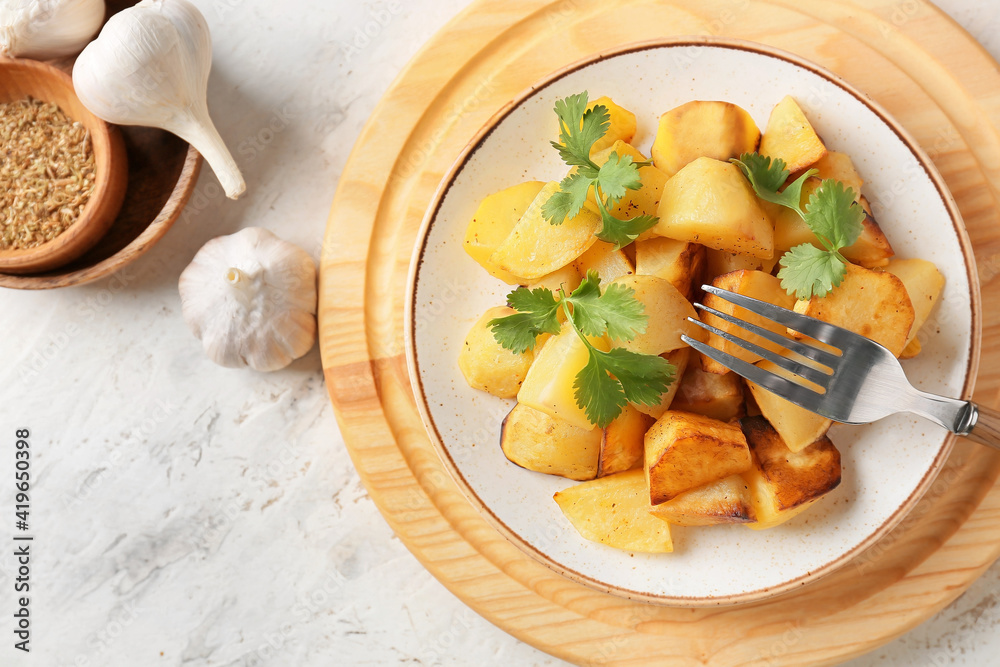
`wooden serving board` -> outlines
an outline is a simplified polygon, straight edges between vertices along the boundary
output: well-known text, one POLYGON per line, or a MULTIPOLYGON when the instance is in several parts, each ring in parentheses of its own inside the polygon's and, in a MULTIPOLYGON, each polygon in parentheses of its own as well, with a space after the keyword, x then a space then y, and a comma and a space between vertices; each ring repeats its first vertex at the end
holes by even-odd
POLYGON ((957 199, 976 252, 982 284, 985 341, 975 399, 996 407, 1000 382, 1000 346, 989 344, 1000 335, 1000 226, 997 185, 1000 178, 1000 69, 971 37, 928 2, 887 0, 480 0, 456 18, 424 47, 391 87, 363 131, 342 176, 331 213, 321 267, 320 340, 328 389, 350 453, 363 481, 387 521, 417 558, 460 599, 503 630, 553 655, 582 664, 757 665, 826 665, 858 656, 908 631, 955 599, 1000 555, 1000 455, 960 441, 941 475, 915 510, 891 533, 844 568, 801 589, 764 602, 729 607, 693 609, 647 605, 598 592, 565 579, 511 545, 479 516, 444 470, 422 426, 410 388, 403 343, 403 303, 411 251, 426 208, 445 173, 476 131, 499 109, 539 79, 583 57, 627 43, 681 35, 716 35, 757 41, 798 54, 835 71, 887 108, 929 152, 957 199))

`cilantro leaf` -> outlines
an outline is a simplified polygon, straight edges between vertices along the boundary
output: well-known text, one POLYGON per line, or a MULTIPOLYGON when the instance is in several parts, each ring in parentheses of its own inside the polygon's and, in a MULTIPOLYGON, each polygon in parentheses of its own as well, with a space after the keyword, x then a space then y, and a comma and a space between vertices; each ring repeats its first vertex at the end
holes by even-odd
POLYGON ((777 275, 783 288, 790 293, 794 292, 798 299, 809 299, 813 296, 822 297, 842 282, 845 271, 845 263, 838 253, 826 251, 807 243, 794 247, 779 259, 781 267, 777 275))
POLYGON ((628 220, 622 220, 613 216, 603 206, 599 206, 602 218, 602 226, 595 234, 598 239, 615 245, 615 249, 619 249, 632 243, 643 232, 657 224, 658 218, 644 214, 628 220))
POLYGON ((604 136, 610 126, 610 113, 606 106, 597 105, 588 110, 588 93, 584 92, 556 101, 554 109, 559 119, 561 129, 559 142, 550 142, 558 150, 564 162, 572 166, 584 166, 597 167, 590 159, 590 151, 596 141, 604 136))
POLYGON ((658 356, 641 354, 614 347, 608 353, 591 347, 587 364, 578 374, 574 385, 577 404, 582 408, 590 421, 603 429, 616 418, 628 402, 655 406, 660 400, 661 395, 675 379, 676 368, 666 360, 658 356))
POLYGON ((646 331, 648 317, 644 312, 644 307, 634 296, 634 290, 630 287, 616 283, 610 283, 602 295, 600 288, 600 278, 596 271, 589 271, 587 276, 580 285, 567 299, 573 307, 573 318, 577 326, 587 336, 598 336, 606 334, 613 340, 630 340, 637 335, 646 331))
POLYGON ((560 190, 554 193, 543 203, 542 210, 543 217, 552 224, 557 225, 561 224, 568 218, 576 218, 587 199, 593 180, 586 176, 583 170, 579 170, 566 177, 560 184, 560 190))
POLYGON ((811 196, 806 208, 803 218, 812 231, 829 250, 837 250, 852 245, 858 238, 863 230, 864 210, 856 201, 853 189, 845 187, 843 183, 826 179, 811 196))
POLYGON ((606 198, 607 206, 614 206, 625 194, 627 190, 639 190, 642 185, 638 170, 633 161, 632 157, 627 155, 622 157, 618 156, 617 152, 612 152, 605 163, 600 167, 597 178, 601 192, 606 198))
POLYGON ((560 325, 557 316, 560 305, 550 289, 540 288, 533 290, 520 287, 508 294, 508 305, 518 312, 512 315, 491 320, 488 324, 492 331, 496 340, 504 348, 516 353, 523 353, 534 348, 537 336, 542 333, 559 333, 560 325))
POLYGON ((587 365, 577 374, 574 384, 576 404, 585 411, 587 419, 602 429, 608 425, 620 414, 627 402, 626 394, 620 382, 609 376, 607 367, 602 363, 601 352, 597 350, 591 350, 587 365))
POLYGON ((790 174, 784 161, 779 158, 772 158, 755 153, 742 153, 739 159, 731 159, 742 171, 759 198, 769 202, 791 208, 802 214, 800 206, 802 187, 808 179, 818 171, 814 169, 808 170, 797 179, 779 192, 780 187, 784 186, 790 174))

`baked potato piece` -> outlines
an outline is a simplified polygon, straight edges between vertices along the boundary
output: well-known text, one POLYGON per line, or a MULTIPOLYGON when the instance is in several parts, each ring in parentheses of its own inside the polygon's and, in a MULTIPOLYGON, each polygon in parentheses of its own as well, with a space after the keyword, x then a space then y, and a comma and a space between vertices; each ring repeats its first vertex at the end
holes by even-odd
POLYGON ((763 259, 742 253, 733 253, 725 251, 712 249, 706 249, 706 268, 704 275, 709 282, 718 276, 738 270, 755 270, 770 274, 780 259, 780 253, 776 249, 774 256, 769 259, 763 259))
POLYGON ((653 420, 637 410, 631 404, 626 404, 621 414, 604 429, 598 464, 597 477, 602 477, 633 469, 642 466, 644 447, 644 435, 653 420))
POLYGON ((738 523, 751 523, 757 520, 749 487, 741 475, 732 475, 725 478, 680 494, 671 500, 651 507, 649 512, 658 518, 673 524, 683 526, 701 526, 738 523))
POLYGON ((798 104, 791 96, 786 96, 773 108, 767 125, 760 142, 760 154, 776 159, 782 159, 789 171, 794 173, 811 166, 827 154, 827 150, 798 104))
POLYGON ((902 282, 910 298, 911 303, 914 309, 914 320, 906 343, 908 347, 914 340, 917 333, 927 320, 944 287, 945 279, 933 263, 922 259, 895 259, 886 264, 885 271, 898 277, 902 282))
POLYGON ((757 523, 747 524, 753 529, 764 529, 774 527, 796 516, 839 485, 841 478, 841 465, 839 452, 826 436, 799 452, 789 450, 778 434, 763 417, 748 417, 740 422, 753 455, 753 467, 742 475, 749 486, 757 519, 757 523))
POLYGON ((543 288, 553 291, 557 291, 560 287, 564 287, 568 294, 576 289, 582 280, 582 275, 573 264, 568 264, 531 282, 526 286, 530 289, 543 288))
POLYGON ((901 280, 891 273, 878 272, 851 264, 846 266, 846 272, 842 282, 824 297, 814 297, 807 301, 797 301, 794 307, 795 311, 847 329, 880 343, 897 357, 905 347, 915 316, 914 309, 906 289, 901 280))
MULTIPOLYGON (((664 185, 668 179, 667 175, 653 165, 639 167, 639 175, 642 187, 637 190, 627 190, 623 196, 610 210, 613 215, 621 219, 629 219, 642 215, 656 216, 664 185)), ((617 141, 608 148, 592 154, 592 160, 599 166, 603 166, 612 152, 616 153, 619 157, 630 156, 635 163, 649 161, 638 149, 623 141, 617 141)), ((596 208, 596 199, 591 188, 588 198, 596 208)))
POLYGON ((523 283, 536 280, 570 263, 591 247, 596 240, 594 234, 601 225, 600 216, 585 205, 576 217, 565 220, 561 225, 553 225, 542 216, 542 208, 545 202, 560 189, 559 182, 549 182, 540 190, 508 235, 496 248, 487 260, 489 264, 521 278, 523 283))
POLYGON ((669 281, 654 276, 644 275, 629 275, 617 279, 613 282, 633 289, 635 298, 642 304, 649 319, 644 333, 638 334, 629 341, 612 340, 612 345, 642 354, 660 355, 688 345, 680 339, 683 333, 695 339, 705 341, 708 337, 704 330, 687 320, 688 317, 697 317, 694 307, 669 281))
POLYGON ((603 105, 608 109, 610 118, 610 125, 605 135, 597 140, 591 148, 591 156, 610 147, 617 142, 621 141, 626 143, 631 142, 637 129, 637 119, 634 113, 617 104, 609 96, 602 96, 590 102, 587 108, 591 109, 598 105, 603 105))
POLYGON ((587 480, 596 478, 603 432, 596 428, 579 428, 518 402, 504 420, 501 427, 500 444, 506 458, 519 466, 533 471, 560 476, 575 480, 587 480))
POLYGON ((757 149, 761 135, 756 123, 747 111, 732 103, 720 101, 690 101, 661 115, 656 136, 651 150, 654 164, 669 176, 674 175, 690 162, 700 157, 707 157, 722 161, 738 157, 745 152, 752 152, 757 149))
POLYGON ((570 487, 555 494, 554 499, 564 514, 582 537, 608 546, 633 552, 666 553, 673 550, 669 524, 652 516, 649 512, 649 505, 643 470, 634 470, 604 477, 570 487))
POLYGON ((637 410, 654 419, 658 419, 670 408, 679 388, 680 380, 688 366, 692 363, 693 351, 691 347, 682 347, 663 355, 676 369, 675 380, 661 396, 660 402, 654 406, 640 405, 634 406, 637 410))
MULTIPOLYGON (((517 394, 518 402, 580 428, 591 430, 595 425, 588 419, 584 410, 576 402, 574 386, 577 374, 587 363, 590 351, 569 324, 565 322, 559 334, 552 336, 537 353, 517 394)), ((589 341, 596 348, 606 352, 610 347, 604 337, 590 337, 589 341)))
POLYGON ((616 250, 614 244, 598 240, 572 264, 580 276, 586 276, 588 271, 592 270, 598 273, 603 283, 607 283, 618 277, 635 274, 635 269, 633 263, 621 249, 616 250))
POLYGON ((864 182, 847 154, 836 151, 829 151, 810 167, 817 170, 816 177, 822 180, 827 179, 838 181, 854 191, 856 200, 860 199, 864 182))
MULTIPOLYGON (((799 452, 823 437, 832 425, 832 421, 815 413, 798 406, 752 382, 747 379, 746 383, 761 413, 778 433, 790 451, 799 452)), ((757 364, 761 369, 781 375, 781 370, 773 363, 765 360, 757 364)))
POLYGON ((773 225, 762 209, 751 187, 736 164, 702 157, 689 163, 668 180, 664 187, 658 211, 659 222, 650 229, 655 234, 675 239, 696 242, 714 249, 750 254, 763 259, 770 259, 774 256, 773 225))
POLYGON ((458 366, 470 387, 487 392, 501 398, 511 398, 516 396, 534 359, 533 349, 519 354, 504 348, 497 342, 489 325, 491 320, 515 314, 514 310, 505 306, 489 308, 476 322, 467 334, 458 356, 458 366))
MULTIPOLYGON (((794 296, 787 294, 776 277, 760 271, 741 270, 718 276, 712 281, 713 286, 765 301, 778 306, 791 309, 796 301, 794 296)), ((780 334, 786 333, 784 327, 712 294, 706 294, 704 300, 704 305, 780 334)), ((772 351, 781 352, 782 347, 702 310, 700 314, 703 322, 772 351)), ((749 363, 756 363, 760 357, 712 332, 709 336, 708 344, 749 363)), ((724 374, 730 372, 728 368, 708 357, 702 355, 702 368, 710 373, 724 374)))
POLYGON ((514 186, 488 196, 481 202, 466 230, 463 247, 469 255, 493 276, 509 284, 523 284, 523 279, 499 268, 489 258, 499 245, 508 237, 518 221, 546 183, 538 181, 531 181, 514 186))
POLYGON ((671 406, 673 409, 702 415, 727 422, 742 416, 744 407, 743 386, 742 378, 734 373, 718 374, 705 371, 697 364, 690 364, 680 381, 676 396, 671 406))
POLYGON ((669 410, 646 432, 644 466, 649 488, 649 504, 656 505, 668 501, 684 492, 751 469, 751 458, 746 439, 738 425, 723 422, 700 415, 669 410))
POLYGON ((652 237, 645 240, 638 240, 634 243, 636 255, 635 273, 642 275, 650 275, 667 280, 683 295, 688 298, 692 296, 694 289, 700 285, 705 259, 706 248, 700 244, 661 237, 652 237))

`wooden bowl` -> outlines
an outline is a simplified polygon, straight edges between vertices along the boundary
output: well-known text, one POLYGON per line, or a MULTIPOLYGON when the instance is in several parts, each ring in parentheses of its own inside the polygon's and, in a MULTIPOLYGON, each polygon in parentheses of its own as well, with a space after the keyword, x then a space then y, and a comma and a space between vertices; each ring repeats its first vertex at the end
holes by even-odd
POLYGON ((111 126, 87 110, 76 96, 71 78, 68 74, 48 64, 24 59, 0 59, 0 103, 15 102, 28 97, 55 104, 70 118, 84 125, 90 132, 96 168, 96 184, 90 199, 77 220, 64 232, 52 240, 34 248, 10 250, 0 250, 0 271, 12 274, 30 274, 58 268, 76 259, 95 246, 109 230, 123 203, 128 179, 128 161, 124 142, 118 128, 111 126))

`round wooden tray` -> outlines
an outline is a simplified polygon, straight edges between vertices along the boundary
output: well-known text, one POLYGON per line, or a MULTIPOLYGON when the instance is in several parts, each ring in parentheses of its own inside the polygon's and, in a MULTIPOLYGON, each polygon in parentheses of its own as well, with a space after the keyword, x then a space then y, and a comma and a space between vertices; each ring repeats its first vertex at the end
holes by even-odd
MULTIPOLYGON (((757 604, 698 609, 654 606, 604 594, 567 580, 521 552, 487 524, 447 475, 421 423, 410 388, 403 345, 403 304, 408 264, 425 209, 452 162, 487 119, 534 82, 569 63, 622 44, 677 35, 717 35, 759 41, 800 55, 835 71, 887 108, 929 152, 957 199, 976 252, 983 289, 984 341, 995 340, 1000 324, 1000 217, 997 206, 1000 142, 1000 69, 970 36, 929 3, 868 0, 863 8, 848 0, 563 0, 559 2, 480 0, 435 36, 397 79, 363 131, 342 176, 331 214, 321 267, 320 341, 328 389, 351 455, 363 481, 388 523, 429 571, 473 609, 512 635, 558 657, 585 664, 756 665, 826 665, 858 656, 908 631, 952 601, 1000 555, 1000 488, 995 487, 1000 458, 988 450, 960 441, 936 482, 913 512, 893 531, 843 569, 798 590, 757 604)), ((975 399, 996 406, 1000 375, 1000 350, 985 344, 975 399)))

